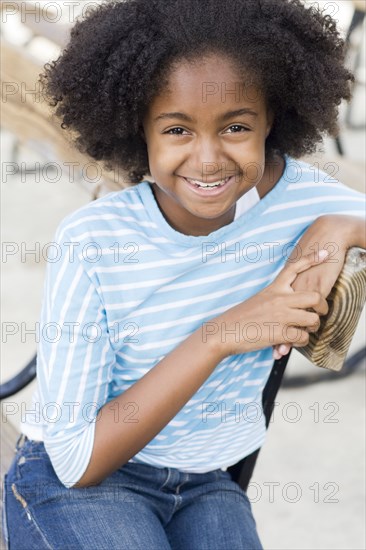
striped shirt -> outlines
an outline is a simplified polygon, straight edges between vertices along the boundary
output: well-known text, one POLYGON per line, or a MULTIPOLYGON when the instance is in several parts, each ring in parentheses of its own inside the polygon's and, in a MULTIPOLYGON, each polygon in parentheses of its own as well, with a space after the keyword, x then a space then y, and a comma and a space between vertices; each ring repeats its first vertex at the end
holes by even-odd
MULTIPOLYGON (((37 361, 37 387, 34 393, 32 410, 22 422, 21 431, 33 439, 43 440, 57 476, 66 487, 72 487, 85 472, 92 453, 97 413, 102 406, 129 388, 183 341, 206 322, 261 291, 274 280, 304 232, 319 216, 332 213, 365 217, 365 195, 348 187, 305 163, 286 157, 285 171, 273 189, 260 201, 255 189, 238 202, 234 221, 205 236, 193 236, 182 234, 169 225, 160 210, 148 181, 109 194, 81 208, 64 219, 58 227, 53 245, 49 251, 40 324, 41 333, 37 361)), ((273 365, 272 346, 253 352, 230 356, 221 361, 199 389, 175 416, 131 461, 201 473, 218 468, 225 469, 263 445, 266 432, 261 400, 263 390, 273 365)), ((132 403, 119 420, 138 422, 138 405, 132 403)), ((250 319, 251 331, 256 319, 250 319)))

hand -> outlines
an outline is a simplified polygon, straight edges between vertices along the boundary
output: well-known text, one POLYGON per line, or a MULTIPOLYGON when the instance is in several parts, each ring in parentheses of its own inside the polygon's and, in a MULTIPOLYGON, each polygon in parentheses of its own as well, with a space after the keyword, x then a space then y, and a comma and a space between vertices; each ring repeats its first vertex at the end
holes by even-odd
MULTIPOLYGON (((309 250, 314 249, 318 246, 323 248, 329 249, 330 253, 329 257, 321 264, 312 266, 307 270, 299 274, 291 286, 294 290, 301 291, 315 291, 320 293, 323 298, 327 298, 333 287, 343 267, 348 248, 355 245, 351 239, 354 234, 349 231, 349 223, 353 222, 348 216, 330 216, 332 215, 319 218, 312 224, 300 240, 298 244, 299 246, 290 257, 291 260, 300 250, 305 253, 309 250), (348 218, 346 225, 344 218, 348 218)), ((292 345, 284 343, 283 344, 274 346, 273 359, 279 359, 290 352, 292 345)), ((353 223, 360 223, 358 219, 353 223)))
POLYGON ((319 315, 325 315, 328 311, 328 305, 325 299, 318 292, 300 291, 295 291, 291 286, 298 275, 323 261, 325 256, 318 254, 311 253, 294 262, 288 262, 273 282, 260 292, 249 299, 229 309, 225 312, 202 326, 203 336, 214 338, 213 342, 218 356, 224 357, 264 348, 274 343, 279 344, 284 341, 299 347, 304 346, 309 342, 309 335, 305 328, 313 327, 313 331, 318 330, 320 324, 319 315), (254 336, 248 333, 255 319, 254 336))

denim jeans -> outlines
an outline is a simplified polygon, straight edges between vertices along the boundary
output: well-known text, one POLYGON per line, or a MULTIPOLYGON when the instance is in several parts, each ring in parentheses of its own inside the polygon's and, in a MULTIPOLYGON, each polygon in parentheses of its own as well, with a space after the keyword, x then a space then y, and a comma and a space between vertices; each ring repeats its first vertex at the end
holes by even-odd
POLYGON ((187 473, 171 467, 158 468, 150 465, 128 462, 101 483, 93 487, 67 489, 58 479, 42 442, 29 440, 23 437, 22 444, 18 444, 14 459, 4 479, 4 504, 2 521, 4 534, 8 550, 74 549, 159 550, 247 550, 262 549, 247 494, 232 480, 228 472, 218 469, 205 473, 187 473))

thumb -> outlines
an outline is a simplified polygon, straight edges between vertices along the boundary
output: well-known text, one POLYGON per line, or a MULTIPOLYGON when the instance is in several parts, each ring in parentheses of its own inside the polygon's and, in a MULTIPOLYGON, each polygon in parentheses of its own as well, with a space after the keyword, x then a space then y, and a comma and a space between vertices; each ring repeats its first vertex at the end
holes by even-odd
POLYGON ((286 286, 291 285, 295 280, 298 274, 306 270, 315 265, 322 263, 327 257, 329 253, 327 250, 323 249, 318 252, 316 251, 309 254, 303 256, 298 260, 287 261, 284 267, 277 277, 276 282, 286 286))

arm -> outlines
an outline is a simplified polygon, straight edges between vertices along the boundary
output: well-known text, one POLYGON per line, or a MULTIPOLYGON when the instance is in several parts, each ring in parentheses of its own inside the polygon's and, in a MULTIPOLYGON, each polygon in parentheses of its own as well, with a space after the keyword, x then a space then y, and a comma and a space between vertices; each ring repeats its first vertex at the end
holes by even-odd
MULTIPOLYGON (((315 260, 304 258, 294 265, 290 264, 275 282, 250 299, 232 308, 213 320, 217 330, 212 338, 203 338, 203 325, 199 327, 135 383, 115 398, 107 403, 115 362, 115 353, 109 333, 105 309, 98 290, 80 256, 70 263, 63 253, 61 265, 49 264, 42 319, 46 323, 64 325, 71 322, 76 325, 72 339, 64 330, 54 343, 45 337, 40 344, 38 372, 43 404, 56 404, 60 415, 56 419, 49 413, 44 434, 45 446, 57 475, 66 487, 85 487, 97 484, 123 465, 161 431, 195 393, 225 357, 261 349, 282 341, 284 327, 288 328, 285 341, 305 345, 309 334, 296 328, 307 327, 318 322, 318 315, 305 309, 310 307, 322 314, 326 313, 327 305, 317 293, 294 293, 290 286, 297 274, 313 265, 315 260), (237 339, 237 329, 244 328, 251 318, 264 328, 260 339, 237 339), (100 329, 96 337, 86 338, 83 328, 94 321, 100 329), (131 418, 131 404, 137 411, 137 417, 131 418), (267 330, 268 321, 274 321, 274 330, 267 330), (295 330, 288 326, 288 322, 297 324, 295 330), (70 404, 76 407, 69 411, 70 404)), ((61 251, 66 252, 62 241, 71 241, 65 233, 58 238, 61 251)))
POLYGON ((213 371, 222 358, 211 345, 210 338, 206 344, 202 342, 201 329, 198 329, 178 346, 130 388, 101 408, 97 417, 94 445, 90 462, 84 474, 74 487, 82 487, 97 484, 120 467, 139 451, 160 432, 188 401, 200 387, 213 371), (137 422, 123 422, 123 413, 131 403, 137 406, 137 422), (121 412, 117 421, 116 410, 121 412))
MULTIPOLYGON (((324 298, 328 296, 342 269, 348 249, 355 246, 366 249, 366 226, 364 218, 346 215, 330 214, 319 217, 307 230, 298 242, 298 246, 291 255, 289 259, 294 259, 301 250, 301 255, 324 248, 328 249, 331 255, 324 263, 314 266, 306 271, 299 274, 292 285, 293 290, 299 290, 318 291, 324 298)), ((274 358, 278 359, 289 352, 291 345, 283 344, 280 352, 280 346, 274 346, 274 358)))
POLYGON ((42 398, 43 417, 45 421, 44 442, 57 476, 66 487, 84 487, 97 484, 124 464, 161 431, 200 387, 223 358, 212 346, 212 340, 202 341, 201 329, 198 329, 166 356, 130 388, 108 402, 109 385, 112 379, 115 362, 115 352, 111 344, 105 310, 97 289, 88 275, 86 267, 76 253, 71 261, 66 244, 73 240, 61 227, 55 238, 62 252, 60 261, 48 264, 41 320, 41 326, 59 326, 58 335, 43 330, 38 350, 37 378, 42 398), (94 338, 92 332, 86 332, 85 327, 92 324, 98 326, 99 334, 94 338), (56 408, 57 418, 53 417, 56 408))
MULTIPOLYGON (((75 487, 83 487, 96 484, 120 467, 139 451, 156 435, 161 431, 195 393, 221 361, 229 355, 236 355, 267 347, 269 342, 278 341, 283 337, 284 329, 292 329, 291 325, 295 319, 298 326, 303 327, 319 320, 318 314, 300 310, 310 306, 321 315, 327 312, 328 306, 318 293, 294 293, 290 285, 295 279, 297 274, 322 260, 321 256, 317 260, 312 253, 295 264, 288 264, 271 285, 249 299, 231 308, 209 322, 218 329, 213 334, 213 338, 203 339, 202 325, 132 386, 103 407, 98 414, 93 451, 90 462, 85 472, 75 487), (126 409, 131 402, 138 405, 138 420, 130 425, 122 419, 115 421, 115 412, 126 409), (238 333, 243 334, 242 328, 246 326, 248 319, 256 319, 256 323, 262 328, 260 340, 254 339, 238 338, 238 333), (265 326, 273 320, 273 332, 265 326)), ((288 340, 303 346, 308 340, 307 331, 299 331, 296 327, 295 331, 286 330, 288 340)))
MULTIPOLYGON (((325 215, 317 219, 307 230, 301 238, 298 244, 301 255, 307 254, 312 251, 317 251, 323 248, 328 249, 330 255, 324 263, 313 267, 306 272, 301 273, 292 285, 295 290, 317 290, 326 298, 329 294, 343 267, 346 254, 348 249, 354 246, 358 246, 362 248, 366 248, 365 220, 354 216, 338 215, 325 215)), ((296 250, 295 249, 289 259, 296 258, 296 250)))

